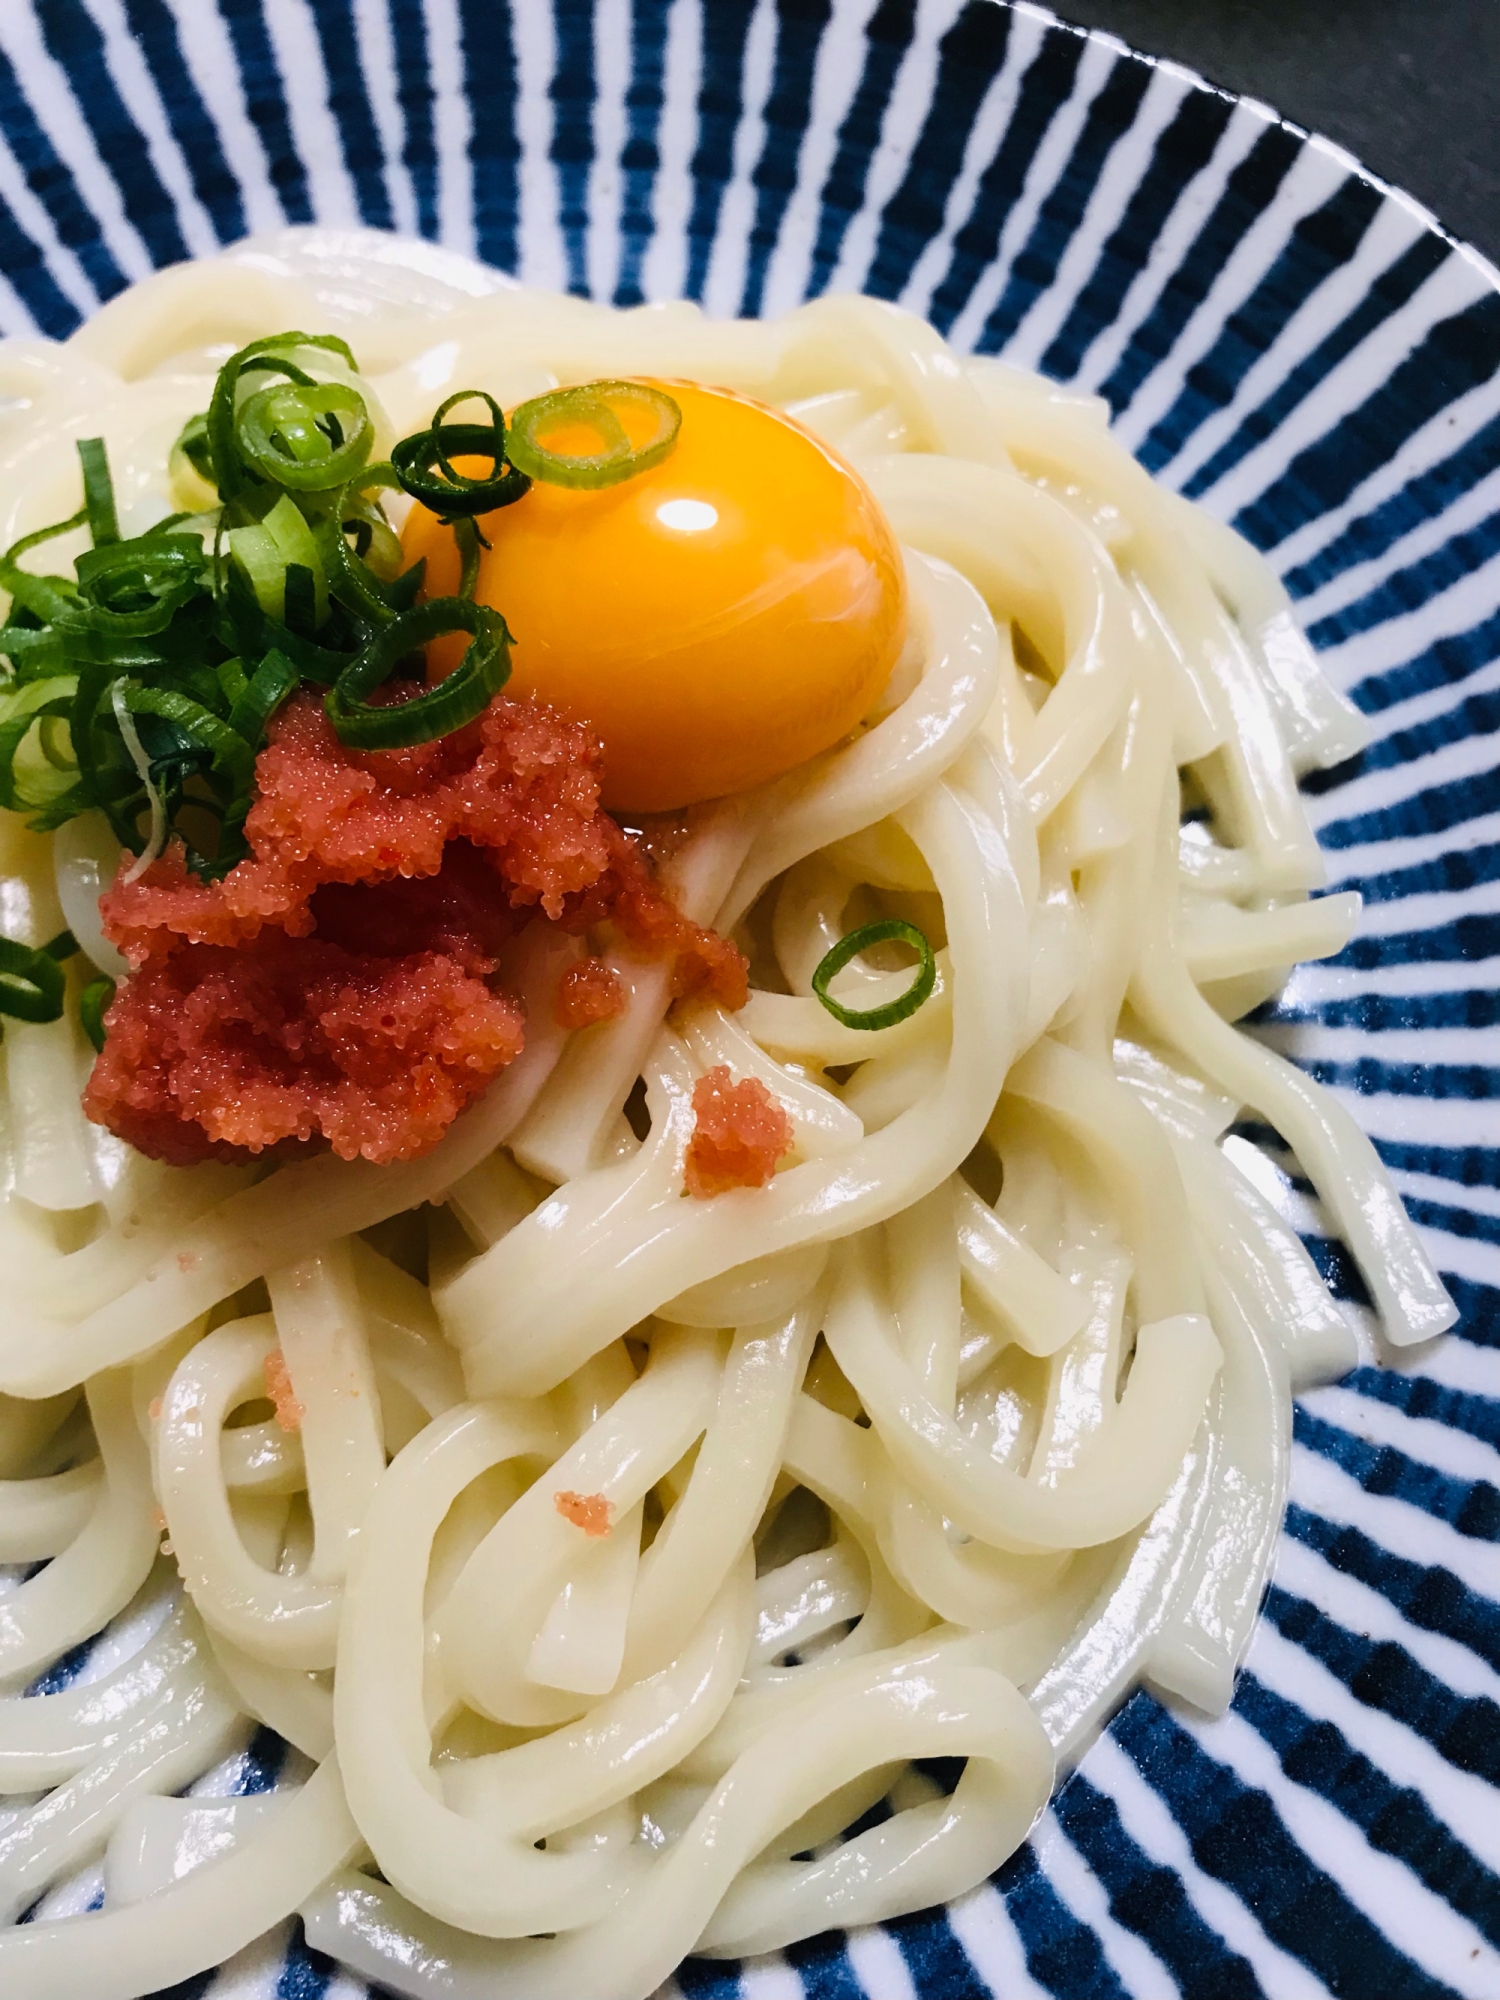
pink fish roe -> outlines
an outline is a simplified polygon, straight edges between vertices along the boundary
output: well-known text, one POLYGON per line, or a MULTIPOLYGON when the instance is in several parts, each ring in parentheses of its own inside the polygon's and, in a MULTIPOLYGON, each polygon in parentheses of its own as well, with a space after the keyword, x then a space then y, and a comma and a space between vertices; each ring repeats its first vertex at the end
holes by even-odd
MULTIPOLYGON (((602 751, 591 733, 540 704, 497 697, 476 724, 432 744, 360 754, 338 741, 314 692, 295 695, 271 724, 245 829, 251 855, 216 883, 188 873, 180 844, 169 849, 133 884, 120 878, 100 902, 105 931, 133 967, 106 1015, 107 1040, 85 1091, 86 1113, 144 1152, 179 1165, 323 1140, 342 1156, 386 1163, 423 1154, 523 1046, 523 1010, 495 979, 510 939, 537 917, 577 929, 602 923, 632 950, 675 960, 675 989, 737 1007, 746 997, 746 963, 731 944, 685 919, 662 892, 635 842, 598 809, 602 751)), ((592 973, 568 1001, 596 1020, 611 996, 592 973)))
POLYGON ((85 1091, 85 1110, 142 1152, 181 1166, 211 1157, 230 1159, 321 1136, 343 1157, 385 1161, 414 1157, 434 1145, 460 1111, 523 1047, 522 1011, 509 995, 494 992, 453 957, 433 951, 390 959, 268 929, 241 949, 197 944, 149 957, 125 984, 107 1014, 107 1039, 85 1091))
POLYGON ((792 1122, 784 1107, 760 1079, 752 1077, 735 1082, 728 1066, 715 1066, 698 1079, 692 1095, 696 1123, 684 1165, 687 1193, 701 1200, 735 1187, 763 1187, 772 1179, 777 1162, 791 1150, 795 1139, 792 1122))
POLYGON ((187 874, 180 849, 164 857, 134 884, 116 883, 101 904, 108 934, 132 964, 184 942, 237 946, 251 941, 269 924, 294 937, 318 928, 311 900, 324 884, 365 885, 432 878, 442 869, 450 842, 463 841, 483 851, 499 881, 490 884, 496 910, 540 906, 549 918, 562 916, 568 897, 596 887, 611 863, 618 831, 598 809, 602 753, 590 732, 541 705, 498 698, 472 727, 411 748, 361 754, 339 742, 315 693, 302 691, 280 710, 256 766, 257 797, 244 826, 252 856, 215 884, 187 874))
POLYGON ((557 1024, 570 1030, 576 1030, 620 1016, 627 1004, 624 986, 617 972, 600 958, 585 957, 569 967, 560 980, 555 1005, 557 1024))
POLYGON ((277 1424, 286 1433, 297 1433, 306 1413, 304 1404, 296 1397, 282 1349, 278 1346, 266 1354, 263 1365, 263 1371, 267 1394, 274 1406, 277 1424))
POLYGON ((555 1492, 554 1503, 557 1512, 592 1539, 604 1538, 612 1530, 613 1505, 604 1494, 584 1495, 572 1490, 555 1492))

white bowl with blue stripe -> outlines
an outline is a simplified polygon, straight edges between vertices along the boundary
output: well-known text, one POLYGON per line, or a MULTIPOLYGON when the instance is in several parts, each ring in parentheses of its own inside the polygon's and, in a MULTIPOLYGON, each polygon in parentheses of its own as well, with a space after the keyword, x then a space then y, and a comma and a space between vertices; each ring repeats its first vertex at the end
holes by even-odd
MULTIPOLYGON (((1463 1313, 1458 1331, 1431 1350, 1303 1398, 1277 1575, 1230 1714, 1214 1723, 1137 1694, 995 1881, 953 1907, 849 1938, 824 1937, 749 1968, 690 1962, 675 1983, 688 2000, 958 2000, 965 1998, 1424 2000, 1500 1996, 1500 584, 1500 277, 1344 155, 1174 68, 996 0, 172 0, 0 0, 0 331, 61 335, 132 278, 285 223, 368 224, 422 235, 530 280, 625 303, 688 294, 718 312, 773 312, 825 290, 866 290, 917 308, 962 346, 996 351, 1109 398, 1118 433, 1152 471, 1248 533, 1282 575, 1331 674, 1372 719, 1372 748, 1307 787, 1335 881, 1367 899, 1359 936, 1336 961, 1300 971, 1262 1030, 1348 1098, 1383 1155, 1463 1313)), ((294 1939, 285 1956, 176 1990, 348 1999, 360 1989, 294 1939)), ((1281 1200, 1341 1293, 1358 1296, 1353 1268, 1282 1157, 1281 1200)), ((282 1747, 265 1731, 224 1782, 244 1791, 273 1784, 282 1747)))

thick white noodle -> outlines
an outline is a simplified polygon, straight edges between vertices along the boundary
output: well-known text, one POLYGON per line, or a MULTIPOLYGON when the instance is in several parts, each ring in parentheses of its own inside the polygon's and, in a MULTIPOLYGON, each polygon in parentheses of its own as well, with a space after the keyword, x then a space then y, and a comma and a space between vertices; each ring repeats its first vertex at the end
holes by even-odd
MULTIPOLYGON (((217 1965, 300 1910, 312 1943, 383 1989, 431 2000, 644 2000, 690 1951, 737 1957, 952 1898, 999 1866, 1114 1703, 1142 1678, 1220 1709, 1246 1645, 1282 1510, 1293 1390, 1350 1366, 1354 1334, 1299 1241, 1239 1168, 1243 1108, 1276 1124, 1350 1242, 1391 1341, 1428 1339, 1453 1312, 1371 1148, 1331 1096, 1233 1025, 1301 958, 1338 952, 1358 919, 1357 898, 1326 897, 1296 775, 1358 746, 1360 719, 1322 679, 1271 573, 1234 534, 1158 488, 1111 439, 1099 406, 992 361, 966 360, 904 312, 831 298, 767 324, 713 324, 688 305, 621 312, 532 293, 432 247, 318 228, 287 232, 132 287, 69 342, 0 346, 0 543, 74 508, 71 436, 104 435, 129 522, 167 512, 166 452, 231 344, 291 325, 350 337, 389 437, 474 381, 507 402, 592 375, 700 378, 790 409, 863 471, 903 544, 911 619, 902 659, 861 731, 757 793, 694 813, 664 872, 682 908, 754 946, 753 994, 742 1013, 673 1007, 669 972, 594 938, 528 933, 516 980, 529 1013, 526 1052, 424 1160, 168 1170, 88 1127, 76 1101, 88 1053, 73 1025, 7 1026, 0 1108, 0 1237, 9 1297, 0 1337, 0 1565, 47 1565, 0 1596, 0 1987, 9 2000, 131 2000, 217 1965), (933 997, 895 1026, 850 1029, 813 997, 812 974, 833 942, 877 913, 918 922, 937 947, 933 997), (684 1194, 696 1079, 721 1064, 781 1099, 795 1142, 767 1188, 684 1194), (265 1723, 316 1768, 272 1801, 170 1798, 265 1723), (608 956, 628 988, 624 1015, 569 1039, 553 1020, 555 982, 584 949, 608 956), (27 1906, 102 1858, 107 1900, 94 1915, 16 1924, 27 1906), (965 1759, 951 1796, 912 1765, 965 1759), (95 1652, 27 1686, 101 1630, 95 1652)), ((89 820, 48 841, 0 815, 0 930, 38 945, 69 923, 90 960, 117 975, 94 905, 116 851, 89 820)), ((911 972, 857 959, 835 990, 861 1008, 898 998, 911 972)))

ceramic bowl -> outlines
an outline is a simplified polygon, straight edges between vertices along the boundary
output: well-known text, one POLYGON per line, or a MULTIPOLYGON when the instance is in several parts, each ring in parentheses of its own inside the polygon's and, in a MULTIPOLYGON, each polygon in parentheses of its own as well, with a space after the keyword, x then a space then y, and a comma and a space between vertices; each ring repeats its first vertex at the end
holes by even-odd
MULTIPOLYGON (((690 2000, 957 2000, 968 1997, 1406 2000, 1500 1995, 1500 1393, 1500 278, 1410 201, 1269 111, 1026 6, 983 0, 191 0, 5 0, 0 10, 0 329, 57 336, 150 269, 288 224, 398 229, 535 282, 624 303, 686 295, 721 313, 769 314, 824 291, 868 291, 924 312, 959 346, 999 353, 1108 398, 1118 435, 1152 471, 1245 532, 1280 573, 1331 676, 1371 718, 1371 747, 1306 787, 1334 886, 1364 893, 1360 932, 1339 959, 1300 972, 1257 1028, 1345 1098, 1376 1142, 1463 1314, 1453 1336, 1301 1399, 1289 1511, 1273 1584, 1230 1713, 1214 1722, 1141 1691, 1124 1706, 997 1878, 956 1905, 851 1936, 822 1937, 745 1968, 690 1961, 675 1983, 690 2000)), ((364 1991, 290 1934, 175 1992, 304 1996, 364 1991)), ((1266 1183, 1355 1312, 1359 1281, 1291 1161, 1255 1129, 1266 1183)), ((274 1783, 279 1747, 264 1732, 219 1788, 274 1783)))

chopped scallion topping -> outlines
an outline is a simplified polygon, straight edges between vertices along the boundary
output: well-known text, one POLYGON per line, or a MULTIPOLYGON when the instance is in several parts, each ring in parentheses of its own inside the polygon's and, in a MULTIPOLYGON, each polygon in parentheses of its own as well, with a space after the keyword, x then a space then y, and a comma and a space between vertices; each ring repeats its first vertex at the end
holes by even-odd
POLYGON ((104 441, 100 438, 79 440, 77 447, 82 469, 85 499, 85 512, 95 549, 119 541, 120 536, 113 485, 104 441))
MULTIPOLYGON (((348 344, 334 336, 314 336, 295 331, 254 341, 230 357, 220 370, 203 426, 210 478, 225 502, 235 499, 256 480, 256 471, 242 457, 236 423, 241 380, 246 375, 273 373, 300 387, 314 387, 314 378, 290 357, 302 349, 331 351, 353 371, 357 366, 348 344)), ((191 452, 186 431, 180 441, 186 454, 191 452)))
POLYGON ((401 543, 372 496, 381 491, 400 490, 400 480, 390 462, 367 466, 344 486, 319 530, 318 546, 330 594, 368 628, 379 628, 411 605, 421 581, 423 564, 401 573, 401 543))
POLYGON ((116 987, 115 980, 101 974, 85 986, 79 998, 80 1020, 86 1034, 96 1052, 102 1052, 105 1043, 106 1033, 103 1017, 114 998, 116 987))
MULTIPOLYGON (((474 518, 521 496, 531 483, 508 459, 506 420, 493 397, 468 390, 445 400, 426 430, 398 445, 391 462, 370 463, 377 425, 351 350, 340 338, 293 331, 248 343, 220 368, 207 409, 187 422, 173 447, 169 473, 189 514, 175 514, 140 536, 122 537, 107 452, 99 438, 79 443, 83 504, 67 519, 26 534, 0 556, 0 584, 11 604, 0 632, 0 806, 28 814, 37 830, 50 830, 84 810, 99 809, 133 859, 126 879, 136 879, 174 837, 192 871, 207 879, 224 874, 248 853, 243 829, 254 798, 255 760, 277 707, 306 682, 327 687, 326 709, 342 739, 367 751, 429 741, 474 721, 508 677, 510 637, 502 617, 473 601, 483 540, 474 518), (453 522, 462 560, 458 595, 419 605, 425 565, 403 566, 402 543, 381 496, 401 487, 453 522), (456 673, 401 700, 375 692, 394 675, 414 673, 427 641, 457 631, 471 641, 456 673), (86 527, 92 544, 64 576, 26 569, 21 560, 56 537, 86 527), (477 400, 487 421, 449 421, 450 411, 477 400)), ((43 968, 25 994, 51 991, 43 968)))
POLYGON ((283 653, 272 650, 236 694, 228 719, 228 729, 249 743, 258 743, 271 714, 299 684, 300 677, 296 669, 283 653))
POLYGON ((929 941, 921 929, 901 919, 889 918, 866 924, 845 935, 821 960, 811 980, 814 994, 826 1010, 846 1028, 873 1031, 894 1025, 912 1016, 930 997, 936 985, 936 959, 929 941), (904 942, 918 953, 919 961, 912 985, 894 1001, 868 1009, 851 1009, 832 997, 828 990, 831 980, 857 956, 878 944, 904 942))
POLYGON ((365 401, 351 385, 334 383, 283 383, 253 393, 236 413, 234 436, 242 460, 269 483, 294 492, 324 492, 344 486, 367 461, 375 434, 365 401))
POLYGON ((0 938, 0 1013, 28 1023, 47 1023, 59 1019, 63 1011, 66 977, 58 960, 48 948, 36 949, 7 938, 0 938))
POLYGON ((33 531, 21 537, 0 556, 0 572, 10 569, 19 559, 21 555, 40 545, 86 524, 89 517, 89 510, 86 504, 67 519, 33 531))
POLYGON ((681 423, 681 409, 672 397, 652 385, 603 379, 583 386, 557 390, 521 404, 511 416, 507 448, 511 464, 534 479, 577 489, 602 489, 636 476, 662 461, 674 447, 681 423), (633 443, 620 416, 621 409, 649 417, 652 426, 643 438, 633 443), (598 444, 596 449, 578 449, 559 440, 581 433, 598 444))
POLYGON ((484 391, 462 390, 448 397, 436 410, 428 429, 403 439, 393 449, 390 461, 400 484, 408 494, 448 521, 490 512, 516 502, 529 490, 530 480, 512 464, 507 464, 507 426, 498 404, 484 391), (445 421, 448 411, 470 400, 484 402, 490 414, 489 424, 445 421), (459 472, 452 459, 457 456, 488 458, 489 470, 480 476, 459 472))
POLYGON ((511 636, 500 614, 466 599, 451 597, 431 600, 397 616, 376 635, 330 690, 325 703, 328 716, 341 740, 360 750, 392 749, 429 741, 463 727, 481 714, 509 677, 511 636), (388 679, 404 659, 428 641, 456 632, 468 632, 472 639, 458 667, 442 681, 405 702, 374 706, 365 699, 388 679))

